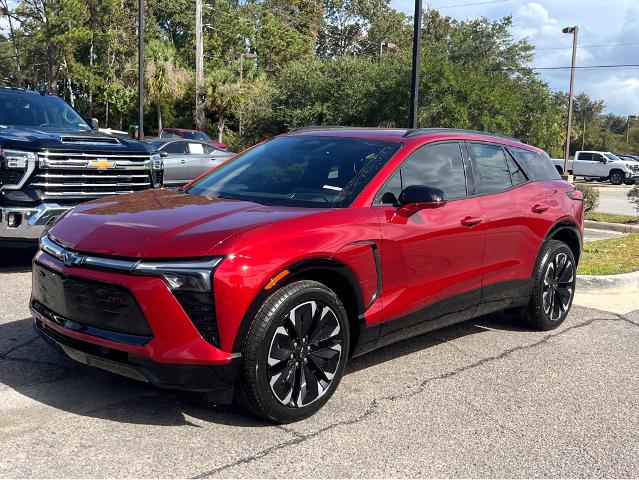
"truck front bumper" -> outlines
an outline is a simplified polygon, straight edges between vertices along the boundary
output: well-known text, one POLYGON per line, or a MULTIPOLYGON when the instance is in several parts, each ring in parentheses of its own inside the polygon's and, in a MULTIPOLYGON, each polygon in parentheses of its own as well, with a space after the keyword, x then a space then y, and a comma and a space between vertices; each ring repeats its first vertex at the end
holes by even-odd
POLYGON ((35 207, 22 207, 0 206, 0 242, 13 242, 18 243, 26 241, 37 241, 43 233, 44 229, 47 224, 70 208, 72 206, 63 206, 56 204, 41 204, 35 207))

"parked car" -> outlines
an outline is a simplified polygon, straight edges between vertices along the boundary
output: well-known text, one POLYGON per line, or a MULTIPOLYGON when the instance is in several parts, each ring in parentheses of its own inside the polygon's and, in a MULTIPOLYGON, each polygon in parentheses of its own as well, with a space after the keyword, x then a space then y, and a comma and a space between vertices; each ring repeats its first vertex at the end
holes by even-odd
POLYGON ((220 149, 226 149, 227 145, 223 143, 212 140, 208 134, 202 131, 198 130, 185 129, 171 128, 164 128, 160 133, 160 138, 182 138, 192 140, 197 140, 206 142, 220 149))
POLYGON ((9 246, 36 245, 47 223, 73 206, 88 200, 149 189, 162 184, 162 160, 159 154, 149 150, 141 143, 99 132, 95 118, 90 124, 59 97, 16 88, 0 87, 0 249, 9 246))
MULTIPOLYGON (((625 161, 631 162, 634 171, 635 169, 639 170, 639 156, 633 155, 619 154, 618 157, 625 161)), ((625 179, 624 183, 628 185, 632 185, 632 184, 636 183, 639 177, 633 177, 625 179)))
POLYGON ((339 128, 307 128, 266 141, 233 158, 179 192, 156 190, 80 205, 51 227, 35 258, 31 307, 38 330, 75 360, 163 387, 203 391, 215 402, 229 402, 237 390, 239 401, 258 415, 275 422, 291 422, 310 416, 326 403, 337 387, 349 358, 405 338, 493 312, 504 311, 508 317, 524 317, 533 328, 551 330, 562 324, 571 307, 583 235, 583 196, 572 184, 562 181, 545 152, 512 139, 484 133, 444 129, 395 130, 339 128))
MULTIPOLYGON (((568 173, 578 177, 582 177, 586 180, 610 181, 613 185, 617 185, 634 183, 639 177, 639 164, 622 159, 610 152, 596 151, 579 151, 575 153, 574 160, 568 160, 568 173)), ((563 173, 564 165, 564 159, 552 159, 553 162, 560 174, 563 173)))
POLYGON ((148 141, 149 148, 158 151, 164 160, 164 169, 163 184, 167 187, 177 187, 182 186, 236 154, 215 147, 206 142, 192 140, 174 139, 160 139, 148 141))

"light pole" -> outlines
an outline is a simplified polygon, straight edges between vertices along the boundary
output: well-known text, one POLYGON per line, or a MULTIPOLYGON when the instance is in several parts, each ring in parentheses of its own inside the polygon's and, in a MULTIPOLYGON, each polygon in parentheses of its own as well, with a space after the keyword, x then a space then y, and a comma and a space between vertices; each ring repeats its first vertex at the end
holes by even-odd
POLYGON ((139 104, 138 121, 138 140, 143 140, 144 136, 144 14, 145 0, 139 0, 138 25, 138 100, 139 104))
POLYGON ((204 125, 204 110, 203 99, 204 73, 203 67, 204 61, 203 36, 202 11, 203 0, 196 0, 195 5, 196 22, 195 23, 196 57, 195 96, 195 112, 194 119, 197 130, 202 130, 204 125))
POLYGON ((577 41, 579 28, 579 26, 567 27, 562 30, 563 33, 573 33, 572 60, 569 95, 568 116, 567 123, 565 149, 564 154, 564 165, 562 177, 565 180, 572 181, 571 175, 568 175, 568 163, 570 144, 570 136, 572 123, 573 103, 574 84, 576 60, 577 41))
POLYGON ((422 0, 415 0, 414 24, 412 62, 411 88, 410 105, 410 128, 417 128, 418 103, 419 76, 421 49, 421 36, 422 0))
POLYGON ((626 141, 625 154, 628 155, 629 151, 629 136, 630 120, 631 120, 639 118, 635 115, 629 115, 627 118, 627 122, 626 141))
MULTIPOLYGON (((240 56, 240 84, 244 83, 243 82, 243 77, 244 63, 245 59, 257 59, 257 53, 241 53, 240 56)), ((242 116, 243 107, 240 103, 239 118, 239 125, 238 132, 241 137, 243 130, 242 116)))

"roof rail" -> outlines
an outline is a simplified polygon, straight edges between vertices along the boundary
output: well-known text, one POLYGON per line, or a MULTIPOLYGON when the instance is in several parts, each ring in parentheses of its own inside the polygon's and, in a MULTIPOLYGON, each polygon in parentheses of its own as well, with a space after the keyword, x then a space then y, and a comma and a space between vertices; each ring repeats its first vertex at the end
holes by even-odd
POLYGON ((480 131, 476 130, 460 129, 454 128, 413 128, 405 133, 403 137, 411 137, 424 134, 451 133, 476 134, 505 139, 513 141, 520 142, 520 140, 509 136, 487 132, 480 131))
POLYGON ((371 129, 376 127, 362 127, 350 126, 328 125, 315 125, 311 126, 308 126, 296 128, 289 131, 288 134, 293 133, 297 133, 306 131, 323 130, 339 130, 343 129, 348 130, 367 129, 371 129))

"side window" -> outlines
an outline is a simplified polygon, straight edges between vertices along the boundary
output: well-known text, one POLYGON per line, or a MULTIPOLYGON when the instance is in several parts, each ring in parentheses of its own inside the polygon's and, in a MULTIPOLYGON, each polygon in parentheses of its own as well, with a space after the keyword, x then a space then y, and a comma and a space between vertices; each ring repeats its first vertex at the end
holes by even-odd
POLYGON ((397 204, 397 199, 404 188, 415 185, 429 186, 439 188, 444 191, 446 198, 450 200, 467 196, 466 181, 460 145, 457 141, 449 143, 439 143, 422 147, 409 156, 402 165, 390 178, 377 195, 374 203, 381 204, 397 204))
POLYGON ((176 142, 173 142, 168 144, 164 146, 161 150, 170 154, 182 154, 186 153, 186 146, 184 142, 180 141, 176 142))
POLYGON ((578 159, 578 160, 583 161, 593 161, 593 154, 588 152, 583 152, 579 154, 578 159))
POLYGON ((510 173, 502 147, 497 145, 474 143, 468 143, 470 157, 474 161, 476 178, 478 182, 477 189, 477 193, 482 194, 487 194, 499 192, 509 189, 512 185, 510 173))
POLYGON ((534 152, 514 147, 507 147, 508 151, 523 168, 531 180, 550 180, 561 179, 560 175, 549 157, 546 153, 538 154, 534 152))
POLYGON ((522 169, 519 165, 509 153, 506 153, 506 159, 508 167, 510 172, 511 182, 513 186, 517 186, 527 181, 527 177, 522 169))
POLYGON ((592 160, 596 162, 602 162, 604 159, 603 155, 596 153, 597 154, 593 154, 593 156, 592 160))
POLYGON ((204 144, 202 145, 203 149, 203 153, 209 155, 213 153, 216 149, 212 146, 208 144, 204 144))

